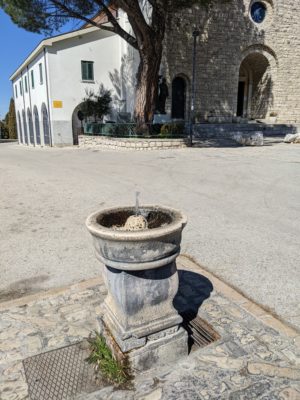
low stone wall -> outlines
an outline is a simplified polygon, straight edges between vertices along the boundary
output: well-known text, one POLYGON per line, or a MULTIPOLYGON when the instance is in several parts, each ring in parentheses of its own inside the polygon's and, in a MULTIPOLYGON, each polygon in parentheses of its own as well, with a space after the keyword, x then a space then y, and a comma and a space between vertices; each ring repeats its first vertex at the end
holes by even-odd
POLYGON ((101 136, 83 135, 79 135, 79 147, 92 148, 102 148, 118 150, 157 150, 183 148, 188 146, 188 139, 182 138, 171 139, 171 138, 162 139, 152 138, 118 138, 101 136))

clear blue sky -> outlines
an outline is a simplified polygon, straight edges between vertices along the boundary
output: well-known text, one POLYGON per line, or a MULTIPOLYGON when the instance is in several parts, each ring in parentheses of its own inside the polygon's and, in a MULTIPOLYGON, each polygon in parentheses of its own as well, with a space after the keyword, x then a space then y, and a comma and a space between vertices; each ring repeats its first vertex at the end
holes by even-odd
MULTIPOLYGON (((0 9, 0 119, 3 119, 8 110, 10 98, 12 97, 12 88, 9 77, 27 57, 36 46, 44 37, 43 35, 35 34, 20 28, 12 22, 9 16, 0 9)), ((73 21, 66 25, 59 33, 65 32, 74 29, 78 29, 78 21, 73 21)))
POLYGON ((43 39, 43 35, 34 34, 17 27, 10 19, 11 18, 0 9, 0 52, 1 56, 0 61, 0 119, 3 119, 8 109, 10 99, 12 96, 12 88, 9 77, 17 68, 38 43, 43 39))

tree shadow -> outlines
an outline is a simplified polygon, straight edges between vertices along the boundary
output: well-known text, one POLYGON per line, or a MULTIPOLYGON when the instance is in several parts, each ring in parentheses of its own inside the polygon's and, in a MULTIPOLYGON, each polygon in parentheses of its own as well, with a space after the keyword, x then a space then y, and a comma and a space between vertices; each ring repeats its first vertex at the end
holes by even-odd
MULTIPOLYGON (((136 79, 135 75, 137 67, 136 55, 130 55, 129 53, 133 51, 128 45, 127 48, 128 54, 122 55, 120 68, 118 71, 116 68, 113 70, 108 72, 109 78, 112 84, 114 89, 113 98, 113 112, 125 113, 132 114, 134 109, 135 89, 136 83, 136 79)), ((116 115, 113 116, 116 118, 116 115)))

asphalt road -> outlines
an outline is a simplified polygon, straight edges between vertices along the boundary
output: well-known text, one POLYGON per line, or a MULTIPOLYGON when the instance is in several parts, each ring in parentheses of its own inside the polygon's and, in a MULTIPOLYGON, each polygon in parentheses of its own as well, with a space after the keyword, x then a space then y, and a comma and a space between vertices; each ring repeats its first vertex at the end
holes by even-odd
POLYGON ((100 273, 100 267, 94 256, 91 239, 85 227, 85 218, 92 212, 102 207, 134 204, 135 191, 141 191, 141 202, 168 205, 182 210, 188 215, 189 221, 184 233, 182 251, 192 256, 202 265, 241 291, 253 300, 269 308, 285 320, 300 327, 300 145, 277 144, 258 148, 201 148, 144 152, 99 151, 73 148, 58 149, 21 147, 14 143, 0 144, 0 301, 71 283, 96 276, 100 273))

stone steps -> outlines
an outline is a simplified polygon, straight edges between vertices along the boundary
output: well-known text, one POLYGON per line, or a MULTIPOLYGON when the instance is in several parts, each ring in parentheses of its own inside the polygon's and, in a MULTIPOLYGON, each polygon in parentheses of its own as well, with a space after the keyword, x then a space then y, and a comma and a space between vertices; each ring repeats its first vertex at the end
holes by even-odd
POLYGON ((254 132, 262 132, 264 136, 284 136, 289 133, 295 133, 300 130, 300 126, 284 124, 274 124, 248 123, 243 124, 195 124, 193 129, 195 138, 203 139, 218 138, 230 138, 235 132, 248 133, 250 134, 254 132))

